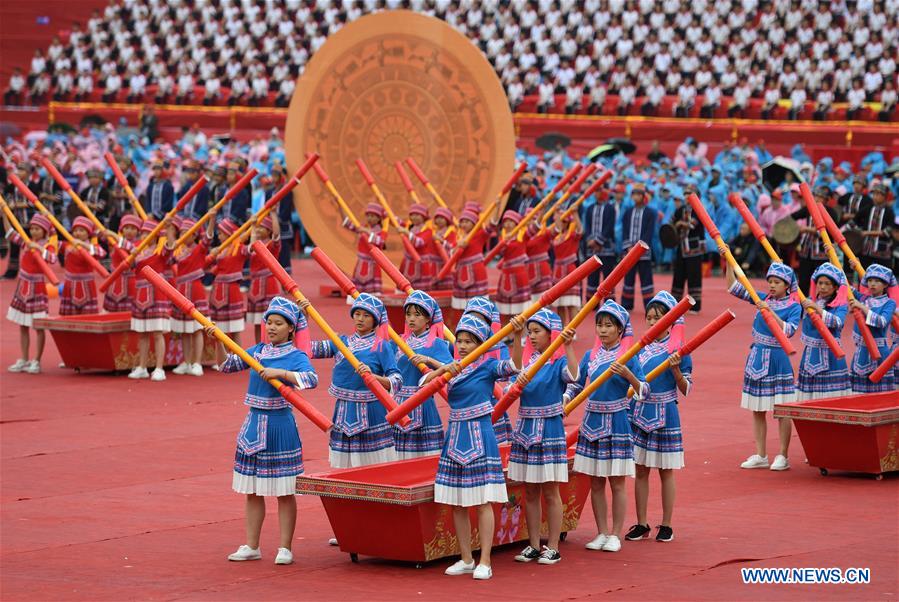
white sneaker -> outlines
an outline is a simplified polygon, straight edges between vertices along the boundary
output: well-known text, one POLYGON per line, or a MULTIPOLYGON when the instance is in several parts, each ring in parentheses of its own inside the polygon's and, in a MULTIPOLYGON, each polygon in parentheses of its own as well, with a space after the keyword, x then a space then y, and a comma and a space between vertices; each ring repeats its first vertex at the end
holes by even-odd
POLYGON ((216 371, 220 371, 221 369, 219 364, 213 364, 211 367, 212 370, 216 371))
POLYGON ((24 371, 28 364, 29 364, 28 360, 22 359, 17 359, 16 362, 8 367, 8 372, 18 373, 24 371))
POLYGON ((784 471, 789 469, 790 467, 788 460, 785 456, 781 455, 776 455, 774 462, 770 465, 770 470, 775 471, 784 471))
POLYGON ((473 579, 480 580, 487 580, 492 578, 492 567, 481 564, 478 565, 473 572, 473 579))
POLYGON ((172 371, 172 374, 179 375, 183 375, 187 373, 190 367, 190 364, 186 362, 182 362, 175 367, 172 371))
POLYGON ((29 374, 40 374, 41 370, 39 362, 36 360, 31 360, 23 371, 29 374))
POLYGON ((475 563, 473 559, 470 563, 466 563, 461 559, 445 570, 445 575, 456 576, 475 572, 475 563))
POLYGON ((275 564, 282 565, 288 565, 293 563, 293 555, 290 549, 284 548, 279 548, 275 561, 275 564))
POLYGON ((608 535, 603 534, 599 534, 596 538, 584 545, 586 548, 592 550, 602 550, 609 537, 608 535))
POLYGON ((611 552, 616 552, 620 551, 621 547, 621 543, 619 538, 614 535, 610 535, 602 547, 602 551, 611 552))
POLYGON ((758 455, 759 454, 754 454, 741 464, 741 468, 748 469, 765 468, 769 468, 769 462, 767 456, 763 457, 758 455))
POLYGON ((338 546, 339 544, 337 539, 333 537, 328 540, 328 545, 333 546, 338 546))
POLYGON ((187 374, 193 376, 204 376, 204 371, 202 365, 198 363, 190 364, 188 369, 187 374))
POLYGON ((236 552, 228 556, 228 561, 241 561, 258 560, 262 558, 259 548, 255 549, 251 548, 247 545, 241 545, 236 552))
POLYGON ((136 367, 128 374, 128 378, 135 379, 144 379, 149 378, 149 374, 146 368, 142 367, 136 367))
POLYGON ((153 381, 162 381, 166 380, 165 370, 158 368, 151 373, 150 379, 153 381))

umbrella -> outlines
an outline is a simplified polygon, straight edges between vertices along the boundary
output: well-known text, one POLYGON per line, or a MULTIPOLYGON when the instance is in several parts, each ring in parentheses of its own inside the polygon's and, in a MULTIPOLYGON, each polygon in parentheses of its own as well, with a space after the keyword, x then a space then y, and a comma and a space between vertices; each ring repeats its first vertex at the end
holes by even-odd
POLYGON ((571 143, 571 139, 567 136, 558 132, 547 132, 536 139, 535 143, 537 147, 551 151, 556 151, 559 147, 564 148, 568 147, 571 143))
POLYGON ((602 157, 616 155, 622 151, 617 146, 610 144, 602 144, 589 151, 587 155, 588 160, 594 162, 602 157))
POLYGON ((636 146, 630 139, 621 137, 606 139, 606 144, 614 145, 614 146, 618 147, 621 152, 625 154, 631 154, 636 151, 636 146))
POLYGON ((787 173, 792 174, 794 183, 798 183, 803 181, 799 171, 799 163, 794 160, 782 157, 778 157, 762 165, 762 180, 764 185, 769 191, 773 191, 779 187, 784 181, 787 173))

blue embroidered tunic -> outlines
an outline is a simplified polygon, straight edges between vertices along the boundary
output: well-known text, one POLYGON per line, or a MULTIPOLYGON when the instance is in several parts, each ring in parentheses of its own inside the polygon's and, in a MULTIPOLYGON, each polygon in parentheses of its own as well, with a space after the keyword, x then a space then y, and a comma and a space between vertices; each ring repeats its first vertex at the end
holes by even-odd
MULTIPOLYGON (((563 356, 544 365, 521 392, 518 418, 512 436, 512 445, 508 467, 510 479, 521 482, 537 483, 550 482, 567 482, 567 450, 563 420, 563 407, 562 398, 567 386, 575 381, 568 368, 567 359, 563 356)), ((535 351, 523 368, 525 372, 541 355, 535 351)))
MULTIPOLYGON (((335 361, 328 393, 336 399, 330 442, 329 459, 332 466, 340 468, 364 465, 395 460, 393 429, 386 420, 386 411, 352 366, 329 340, 311 342, 312 357, 316 359, 334 357, 335 361)), ((389 392, 393 395, 402 388, 402 378, 396 364, 393 348, 388 342, 382 341, 374 350, 375 332, 362 336, 355 334, 339 337, 360 361, 368 366, 373 374, 386 377, 390 382, 389 392)))
MULTIPOLYGON (((294 417, 289 404, 273 386, 252 370, 244 403, 251 408, 238 435, 232 488, 239 493, 272 496, 292 495, 295 490, 295 477, 303 472, 302 446, 294 417)), ((263 342, 245 350, 265 367, 287 370, 294 373, 298 389, 311 389, 317 386, 318 378, 306 354, 294 346, 291 341, 278 345, 263 342)), ((230 354, 220 368, 223 373, 231 373, 249 369, 249 365, 236 355, 230 354)))
MULTIPOLYGON (((397 453, 401 459, 424 455, 436 454, 440 452, 444 437, 443 427, 434 398, 430 397, 422 404, 413 410, 409 415, 410 422, 407 426, 395 425, 395 444, 397 453)), ((433 358, 442 364, 450 363, 454 359, 449 345, 444 339, 434 339, 430 346, 426 346, 428 335, 427 331, 420 336, 412 335, 405 340, 411 349, 418 354, 433 358)), ((398 404, 402 403, 416 392, 422 373, 401 350, 396 349, 395 355, 397 367, 402 377, 403 384, 395 398, 398 404)))
POLYGON ((492 389, 498 379, 509 377, 519 372, 512 361, 482 357, 449 381, 448 390, 450 413, 446 438, 440 457, 435 483, 435 502, 459 506, 474 506, 492 502, 507 502, 507 496, 503 469, 495 434, 491 425, 492 400, 492 389))
MULTIPOLYGON (((889 392, 895 389, 894 371, 888 371, 878 384, 871 382, 868 377, 880 363, 870 356, 856 324, 853 328, 853 339, 856 349, 853 359, 850 379, 853 393, 889 392)), ((893 314, 896 310, 896 303, 886 294, 875 297, 856 293, 858 297, 869 309, 865 322, 868 326, 874 338, 881 356, 881 361, 887 357, 891 351, 888 339, 888 332, 893 314)))
MULTIPOLYGON (((792 366, 787 355, 771 332, 760 312, 756 312, 752 326, 752 336, 753 340, 747 360, 742 390, 741 407, 754 411, 772 411, 775 404, 795 401, 795 392, 792 366)), ((767 302, 770 308, 784 323, 784 332, 787 337, 792 337, 798 329, 801 315, 801 306, 788 297, 777 299, 768 299, 766 294, 759 292, 759 297, 767 302)), ((734 282, 729 291, 733 296, 753 304, 749 294, 739 282, 734 282)))
MULTIPOLYGON (((634 399, 630 418, 633 426, 635 463, 647 467, 665 469, 675 469, 684 467, 682 433, 677 402, 679 390, 673 373, 669 368, 652 381, 650 394, 641 400, 634 399)), ((654 369, 667 360, 671 353, 668 348, 668 337, 658 341, 654 341, 642 349, 638 356, 644 374, 648 374, 654 369)), ((680 370, 687 382, 687 395, 692 387, 692 358, 688 355, 681 358, 680 370)))
MULTIPOLYGON (((626 395, 631 384, 620 375, 613 375, 586 400, 586 410, 580 429, 573 467, 574 471, 595 476, 633 476, 635 472, 633 457, 633 440, 628 414, 630 401, 626 395)), ((584 389, 586 383, 597 378, 616 360, 620 349, 620 343, 608 349, 602 347, 597 351, 589 350, 580 361, 578 382, 569 386, 562 400, 567 402, 584 389)), ((650 390, 637 357, 633 357, 625 364, 641 384, 640 390, 636 392, 636 399, 643 399, 650 390)))
MULTIPOLYGON (((850 381, 846 358, 839 358, 833 353, 812 323, 811 319, 802 319, 800 335, 804 348, 799 367, 797 385, 797 400, 801 401, 846 395, 850 392, 850 381)), ((827 307, 824 300, 816 300, 823 323, 839 342, 848 310, 846 305, 827 307)))

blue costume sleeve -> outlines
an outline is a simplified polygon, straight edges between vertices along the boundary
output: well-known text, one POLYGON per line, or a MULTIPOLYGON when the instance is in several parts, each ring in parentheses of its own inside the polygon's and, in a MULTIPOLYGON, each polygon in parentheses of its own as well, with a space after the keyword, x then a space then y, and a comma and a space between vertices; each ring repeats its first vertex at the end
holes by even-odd
MULTIPOLYGON (((220 368, 222 373, 230 373, 237 372, 249 369, 250 367, 241 357, 235 354, 229 354, 223 363, 220 368)), ((244 350, 252 356, 263 344, 260 343, 244 350)))
POLYGON ((289 370, 295 375, 296 383, 295 388, 300 389, 309 389, 316 388, 318 384, 318 377, 307 355, 303 351, 297 350, 290 354, 291 364, 289 370))
POLYGON ((886 328, 889 323, 896 308, 896 303, 891 299, 878 308, 870 308, 865 321, 868 326, 878 328, 886 328))
MULTIPOLYGON (((334 357, 337 351, 336 348, 330 340, 310 341, 311 346, 312 358, 315 359, 321 359, 334 357)), ((344 340, 342 336, 340 340, 344 340)))
POLYGON ((847 305, 840 305, 838 306, 821 312, 822 320, 827 328, 834 331, 839 332, 843 327, 848 310, 847 305))
POLYGON ((645 375, 638 355, 634 355, 626 364, 626 367, 630 370, 640 383, 639 391, 635 391, 634 399, 643 400, 650 392, 650 386, 646 381, 645 375))
POLYGON ((494 374, 497 379, 505 379, 518 374, 519 370, 511 359, 496 360, 496 364, 493 368, 494 374))
POLYGON ((798 329, 802 312, 801 306, 797 303, 793 303, 788 309, 785 316, 780 316, 784 323, 784 332, 788 337, 792 337, 798 329))
POLYGON ((736 280, 727 291, 733 296, 754 305, 754 303, 751 298, 747 290, 736 280))
POLYGON ((446 341, 441 339, 437 339, 429 352, 430 357, 431 357, 442 364, 452 363, 453 359, 452 346, 446 341))
POLYGON ((582 358, 578 367, 578 371, 577 380, 568 384, 563 395, 563 401, 566 402, 572 399, 584 389, 589 374, 588 374, 590 358, 590 352, 588 351, 582 358))

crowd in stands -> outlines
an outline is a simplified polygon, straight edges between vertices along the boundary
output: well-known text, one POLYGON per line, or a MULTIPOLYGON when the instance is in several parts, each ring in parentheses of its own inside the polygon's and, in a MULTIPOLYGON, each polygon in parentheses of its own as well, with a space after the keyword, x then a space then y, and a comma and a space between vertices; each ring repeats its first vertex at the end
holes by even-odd
POLYGON ((893 118, 897 101, 897 59, 899 52, 899 2, 888 0, 820 2, 805 0, 334 0, 220 0, 112 0, 103 11, 96 11, 84 27, 75 25, 65 40, 56 37, 47 50, 37 50, 28 70, 17 69, 4 92, 5 104, 42 103, 52 99, 174 103, 286 106, 309 58, 335 31, 364 15, 378 10, 407 8, 445 20, 483 50, 501 79, 513 110, 535 97, 538 112, 552 111, 657 115, 663 110, 678 116, 743 116, 754 99, 762 116, 816 119, 874 117, 887 121, 893 118))
MULTIPOLYGON (((152 178, 170 180, 174 192, 188 189, 200 170, 206 171, 212 191, 231 182, 252 166, 261 173, 253 183, 249 202, 233 220, 241 222, 285 181, 285 152, 278 128, 247 143, 207 135, 196 127, 186 128, 181 138, 173 143, 155 141, 133 127, 108 125, 83 129, 75 134, 31 133, 26 142, 7 139, 2 156, 2 179, 5 185, 5 169, 19 169, 21 179, 31 183, 44 201, 67 223, 78 214, 64 193, 40 166, 39 159, 44 156, 53 161, 78 191, 90 186, 90 173, 101 174, 107 205, 100 211, 114 227, 116 217, 129 211, 127 199, 116 183, 102 156, 110 150, 133 179, 132 188, 143 197, 152 178), (161 172, 150 169, 154 165, 161 165, 161 172)), ((655 145, 629 156, 621 154, 598 159, 615 174, 594 198, 586 199, 580 211, 585 224, 594 204, 610 199, 620 213, 630 206, 633 187, 645 189, 649 196, 649 207, 659 212, 658 225, 668 223, 691 191, 698 194, 719 226, 726 241, 736 244, 742 257, 751 257, 745 268, 753 272, 764 260, 726 196, 737 191, 756 215, 770 236, 776 221, 802 208, 795 181, 787 180, 773 187, 763 185, 762 165, 774 158, 761 141, 754 145, 745 140, 726 145, 712 157, 706 144, 688 137, 670 158, 655 145)), ((889 176, 897 169, 882 152, 872 152, 855 168, 848 162, 837 163, 826 157, 814 165, 801 145, 794 146, 791 158, 801 176, 832 204, 845 204, 848 198, 883 184, 895 215, 899 215, 899 178, 889 176)), ((517 160, 526 162, 539 190, 549 190, 577 158, 560 149, 539 155, 517 150, 517 160)), ((282 232, 296 232, 301 246, 314 244, 290 209, 283 216, 282 232)), ((662 266, 672 260, 673 249, 663 249, 656 235, 654 256, 662 266)), ((513 191, 508 208, 518 209, 523 200, 513 191)), ((705 239, 708 253, 716 255, 716 247, 711 238, 705 239)), ((619 247, 623 239, 620 220, 616 222, 616 237, 619 247)), ((13 188, 4 186, 5 194, 14 194, 13 188)))

